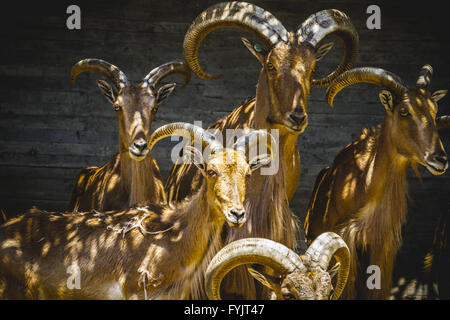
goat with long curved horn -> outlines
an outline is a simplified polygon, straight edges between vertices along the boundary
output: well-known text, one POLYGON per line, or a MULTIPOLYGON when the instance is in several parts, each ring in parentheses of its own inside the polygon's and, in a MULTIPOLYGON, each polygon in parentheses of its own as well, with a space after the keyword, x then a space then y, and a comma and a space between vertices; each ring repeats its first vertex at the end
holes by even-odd
POLYGON ((73 85, 80 74, 87 71, 97 72, 105 76, 115 85, 113 86, 105 80, 98 80, 97 84, 102 93, 113 106, 119 122, 119 152, 115 155, 104 165, 100 167, 90 167, 83 169, 79 176, 68 207, 69 211, 108 210, 117 210, 148 202, 152 203, 167 202, 158 166, 150 154, 148 144, 151 133, 151 127, 159 106, 171 93, 175 89, 176 83, 167 84, 156 90, 156 85, 164 78, 175 73, 183 75, 185 85, 190 79, 190 69, 181 62, 169 62, 153 69, 143 80, 135 82, 128 80, 127 76, 117 67, 110 63, 100 59, 84 59, 75 64, 72 69, 71 78, 73 85))
POLYGON ((190 67, 201 79, 213 79, 218 78, 203 71, 199 64, 198 53, 201 42, 210 32, 222 28, 237 28, 254 34, 262 41, 269 51, 283 43, 289 46, 298 46, 304 43, 308 43, 315 48, 327 36, 332 34, 340 38, 344 45, 344 56, 337 69, 323 79, 313 80, 312 85, 319 86, 326 86, 338 75, 351 67, 356 58, 358 51, 358 36, 353 25, 347 15, 338 10, 323 10, 312 15, 301 24, 294 33, 289 33, 278 19, 268 11, 249 3, 243 2, 223 2, 210 7, 197 17, 191 25, 186 34, 183 46, 186 61, 190 67))
POLYGON ((437 102, 446 95, 447 90, 439 90, 432 92, 429 87, 431 82, 432 68, 425 64, 421 69, 415 86, 407 87, 399 77, 383 69, 370 67, 352 69, 342 74, 333 81, 327 91, 328 104, 332 105, 336 94, 344 88, 356 83, 370 83, 383 87, 379 94, 379 99, 386 112, 383 122, 376 127, 364 128, 358 139, 350 143, 337 154, 332 164, 321 171, 317 179, 305 221, 305 229, 308 241, 312 241, 322 232, 333 231, 340 235, 348 245, 351 253, 350 276, 342 295, 343 299, 387 299, 390 293, 393 269, 396 253, 401 244, 401 228, 406 219, 407 207, 407 189, 406 168, 410 166, 417 171, 418 165, 423 165, 432 175, 443 175, 448 167, 448 159, 437 129, 445 127, 446 117, 436 118, 438 107, 437 102), (377 265, 382 275, 380 282, 380 290, 371 290, 361 285, 367 278, 366 270, 369 265, 377 265))
POLYGON ((273 269, 276 275, 270 276, 259 272, 252 268, 248 269, 251 275, 271 290, 271 299, 338 299, 347 281, 349 269, 349 249, 341 237, 334 233, 328 232, 322 234, 314 240, 304 254, 300 255, 280 243, 265 238, 253 238, 241 239, 231 243, 220 250, 210 263, 205 275, 206 291, 209 299, 220 299, 220 286, 223 278, 235 267, 246 264, 257 264, 273 269), (337 271, 338 276, 335 290, 331 295, 331 279, 337 271), (337 261, 336 265, 328 271, 330 262, 333 257, 337 261))

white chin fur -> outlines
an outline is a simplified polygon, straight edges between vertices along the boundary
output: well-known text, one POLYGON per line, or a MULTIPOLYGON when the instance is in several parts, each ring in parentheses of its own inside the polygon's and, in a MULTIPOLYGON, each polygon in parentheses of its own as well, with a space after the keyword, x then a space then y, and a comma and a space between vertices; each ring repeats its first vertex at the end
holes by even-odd
POLYGON ((139 156, 134 154, 132 151, 129 151, 129 154, 130 158, 136 161, 140 161, 144 160, 148 153, 148 151, 143 154, 139 155, 139 156))

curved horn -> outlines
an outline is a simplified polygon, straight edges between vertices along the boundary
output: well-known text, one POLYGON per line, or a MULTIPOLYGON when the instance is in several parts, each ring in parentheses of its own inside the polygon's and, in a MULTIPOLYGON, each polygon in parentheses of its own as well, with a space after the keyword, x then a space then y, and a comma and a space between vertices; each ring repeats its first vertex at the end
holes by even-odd
POLYGON ((358 83, 369 83, 385 87, 393 91, 397 98, 404 94, 408 90, 399 77, 392 73, 380 68, 366 67, 361 68, 356 68, 346 71, 335 79, 328 88, 326 92, 328 104, 333 108, 333 101, 338 92, 350 85, 358 83))
POLYGON ((259 264, 270 267, 281 274, 289 273, 296 269, 300 269, 306 272, 307 270, 299 256, 292 250, 281 244, 271 240, 263 238, 247 238, 235 241, 222 248, 214 257, 211 261, 206 271, 205 278, 206 292, 209 299, 216 300, 220 300, 220 287, 222 280, 231 270, 240 265, 252 263, 253 264, 259 264))
POLYGON ((339 269, 336 287, 332 299, 334 300, 338 299, 346 285, 350 267, 350 252, 348 247, 340 236, 332 232, 326 232, 317 237, 311 244, 305 253, 307 255, 311 258, 311 266, 318 266, 325 271, 327 271, 330 262, 333 257, 341 264, 339 269))
POLYGON ((250 3, 234 1, 219 3, 210 7, 201 13, 193 22, 189 28, 185 36, 183 46, 185 59, 191 69, 198 77, 208 80, 219 78, 221 76, 214 76, 203 71, 199 63, 198 56, 198 52, 201 42, 208 34, 217 29, 224 28, 235 28, 250 32, 260 38, 264 45, 270 48, 274 46, 281 41, 288 41, 288 34, 286 30, 279 20, 269 12, 250 3))
POLYGON ((242 151, 245 153, 251 148, 257 144, 259 137, 259 140, 265 141, 266 145, 270 152, 272 159, 276 158, 277 152, 277 144, 275 139, 265 128, 260 130, 254 130, 238 138, 236 142, 232 145, 233 149, 242 151))
POLYGON ((450 116, 448 115, 439 117, 436 119, 437 129, 450 129, 450 116))
POLYGON ((181 74, 184 78, 184 82, 183 86, 185 86, 189 81, 191 77, 191 72, 189 68, 182 62, 176 62, 172 61, 161 65, 155 68, 149 72, 143 80, 143 84, 147 85, 153 89, 161 80, 170 75, 176 73, 181 74))
POLYGON ((298 43, 307 42, 315 47, 327 36, 333 34, 342 40, 344 48, 344 54, 340 63, 336 69, 327 76, 317 80, 315 79, 310 83, 314 86, 327 86, 339 75, 352 67, 357 57, 359 45, 359 38, 356 30, 349 17, 344 13, 335 9, 323 10, 312 15, 303 22, 298 28, 296 32, 296 36, 298 43))
POLYGON ((432 76, 433 74, 433 69, 429 64, 422 66, 421 70, 420 70, 418 78, 416 82, 416 87, 428 90, 430 88, 432 76))
POLYGON ((156 130, 154 132, 150 138, 148 146, 150 151, 156 143, 160 140, 173 135, 178 135, 187 138, 191 139, 192 142, 197 141, 201 142, 204 149, 209 146, 211 149, 211 151, 222 149, 222 145, 214 138, 216 137, 202 128, 188 123, 180 122, 177 122, 169 124, 160 127, 156 130))
POLYGON ((126 75, 119 68, 114 65, 110 63, 100 59, 89 58, 80 61, 73 66, 71 72, 71 81, 74 86, 75 82, 78 75, 86 71, 94 71, 98 72, 102 74, 111 80, 115 85, 118 90, 129 85, 128 79, 126 75))

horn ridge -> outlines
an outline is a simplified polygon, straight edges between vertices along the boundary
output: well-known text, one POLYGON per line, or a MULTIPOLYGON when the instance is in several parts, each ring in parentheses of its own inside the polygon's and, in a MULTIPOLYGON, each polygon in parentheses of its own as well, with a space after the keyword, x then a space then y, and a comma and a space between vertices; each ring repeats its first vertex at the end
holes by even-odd
POLYGON ((158 141, 175 134, 181 136, 191 139, 191 142, 198 141, 202 142, 202 147, 205 148, 210 147, 212 151, 222 149, 222 145, 215 139, 215 136, 198 126, 193 125, 188 123, 180 122, 176 122, 170 124, 164 125, 155 130, 149 140, 148 147, 151 150, 158 141))
POLYGON ((152 88, 155 88, 158 83, 166 77, 174 73, 182 75, 184 78, 184 82, 183 87, 187 85, 190 80, 191 76, 191 70, 182 62, 172 61, 161 65, 153 69, 144 77, 143 82, 146 86, 147 85, 152 88))
POLYGON ((333 257, 341 264, 338 273, 338 277, 336 287, 332 299, 338 299, 346 285, 350 268, 350 252, 348 246, 340 236, 332 232, 325 232, 318 236, 311 244, 305 253, 305 254, 311 258, 311 266, 319 266, 323 271, 327 271, 330 262, 333 257))
POLYGON ((306 19, 297 29, 296 33, 297 43, 309 42, 315 49, 319 43, 328 35, 335 35, 343 42, 344 54, 339 64, 335 70, 325 77, 320 79, 313 79, 311 85, 323 87, 328 85, 339 75, 352 67, 357 57, 359 46, 359 37, 357 32, 349 17, 344 13, 336 9, 330 9, 317 12, 306 19))
POLYGON ((89 58, 78 61, 72 68, 71 73, 71 81, 74 86, 77 77, 80 74, 87 71, 93 71, 101 73, 112 81, 118 90, 119 89, 129 86, 129 82, 127 76, 116 66, 106 61, 101 59, 92 58, 89 58))
POLYGON ((427 65, 422 66, 421 70, 420 70, 418 78, 416 82, 416 87, 428 90, 429 89, 431 85, 431 81, 433 73, 433 69, 430 65, 426 64, 427 65))
POLYGON ((191 69, 198 77, 208 80, 219 78, 221 76, 214 76, 203 71, 199 63, 198 56, 198 52, 200 45, 205 37, 213 31, 222 28, 235 28, 252 33, 261 39, 265 46, 271 48, 281 41, 288 41, 288 33, 285 28, 279 20, 269 12, 255 5, 245 2, 232 1, 234 2, 224 2, 216 4, 208 8, 198 15, 189 28, 185 36, 183 45, 184 55, 186 61, 191 69))
POLYGON ((216 254, 209 264, 205 274, 205 282, 206 292, 209 299, 220 299, 220 285, 224 277, 234 268, 241 265, 251 263, 264 265, 269 267, 281 274, 285 274, 291 272, 297 268, 306 272, 306 268, 301 259, 295 252, 282 244, 276 242, 265 238, 245 238, 233 242, 227 245, 216 254))
POLYGON ((408 89, 403 83, 401 79, 396 75, 390 72, 380 68, 368 67, 364 67, 360 68, 354 68, 343 73, 334 80, 333 81, 328 88, 326 94, 328 103, 332 108, 333 104, 334 98, 341 90, 350 85, 358 83, 369 83, 384 87, 391 90, 397 98, 401 97, 408 89))

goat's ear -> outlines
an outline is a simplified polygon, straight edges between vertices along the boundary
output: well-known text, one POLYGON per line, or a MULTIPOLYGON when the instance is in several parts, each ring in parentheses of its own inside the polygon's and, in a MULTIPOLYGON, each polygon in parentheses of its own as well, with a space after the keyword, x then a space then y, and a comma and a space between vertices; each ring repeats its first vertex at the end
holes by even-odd
POLYGON ((319 61, 333 48, 334 44, 333 42, 329 42, 319 46, 316 50, 316 61, 319 61))
POLYGON ((268 154, 262 154, 264 155, 260 155, 256 156, 249 161, 249 165, 251 170, 253 171, 256 170, 261 167, 269 165, 271 162, 271 156, 268 154))
POLYGON ((113 89, 109 83, 107 81, 103 80, 97 80, 97 84, 99 88, 110 103, 114 105, 116 99, 116 95, 113 89))
POLYGON ((197 166, 198 170, 199 168, 203 174, 207 174, 205 172, 205 164, 203 156, 200 151, 196 148, 191 146, 185 146, 183 149, 183 157, 184 163, 192 163, 197 166))
POLYGON ((441 99, 447 94, 448 90, 437 90, 439 91, 435 91, 431 96, 431 100, 435 102, 436 103, 441 99))
POLYGON ((257 43, 253 44, 246 38, 242 37, 241 39, 244 44, 247 48, 258 60, 262 65, 264 65, 266 60, 267 52, 261 45, 257 43))
POLYGON ((164 100, 172 93, 176 86, 176 83, 170 83, 172 84, 167 84, 161 87, 157 92, 156 98, 157 104, 159 104, 164 100))
POLYGON ((247 269, 251 276, 261 283, 263 285, 273 291, 278 291, 278 290, 280 286, 280 278, 275 277, 267 275, 265 275, 256 270, 252 268, 248 267, 247 269))
POLYGON ((333 267, 329 270, 328 271, 329 274, 331 279, 333 279, 338 273, 339 269, 341 265, 338 261, 333 267))
POLYGON ((380 101, 386 110, 386 112, 390 115, 392 115, 393 107, 394 107, 393 102, 393 98, 392 93, 386 90, 382 90, 379 94, 379 97, 380 101))

